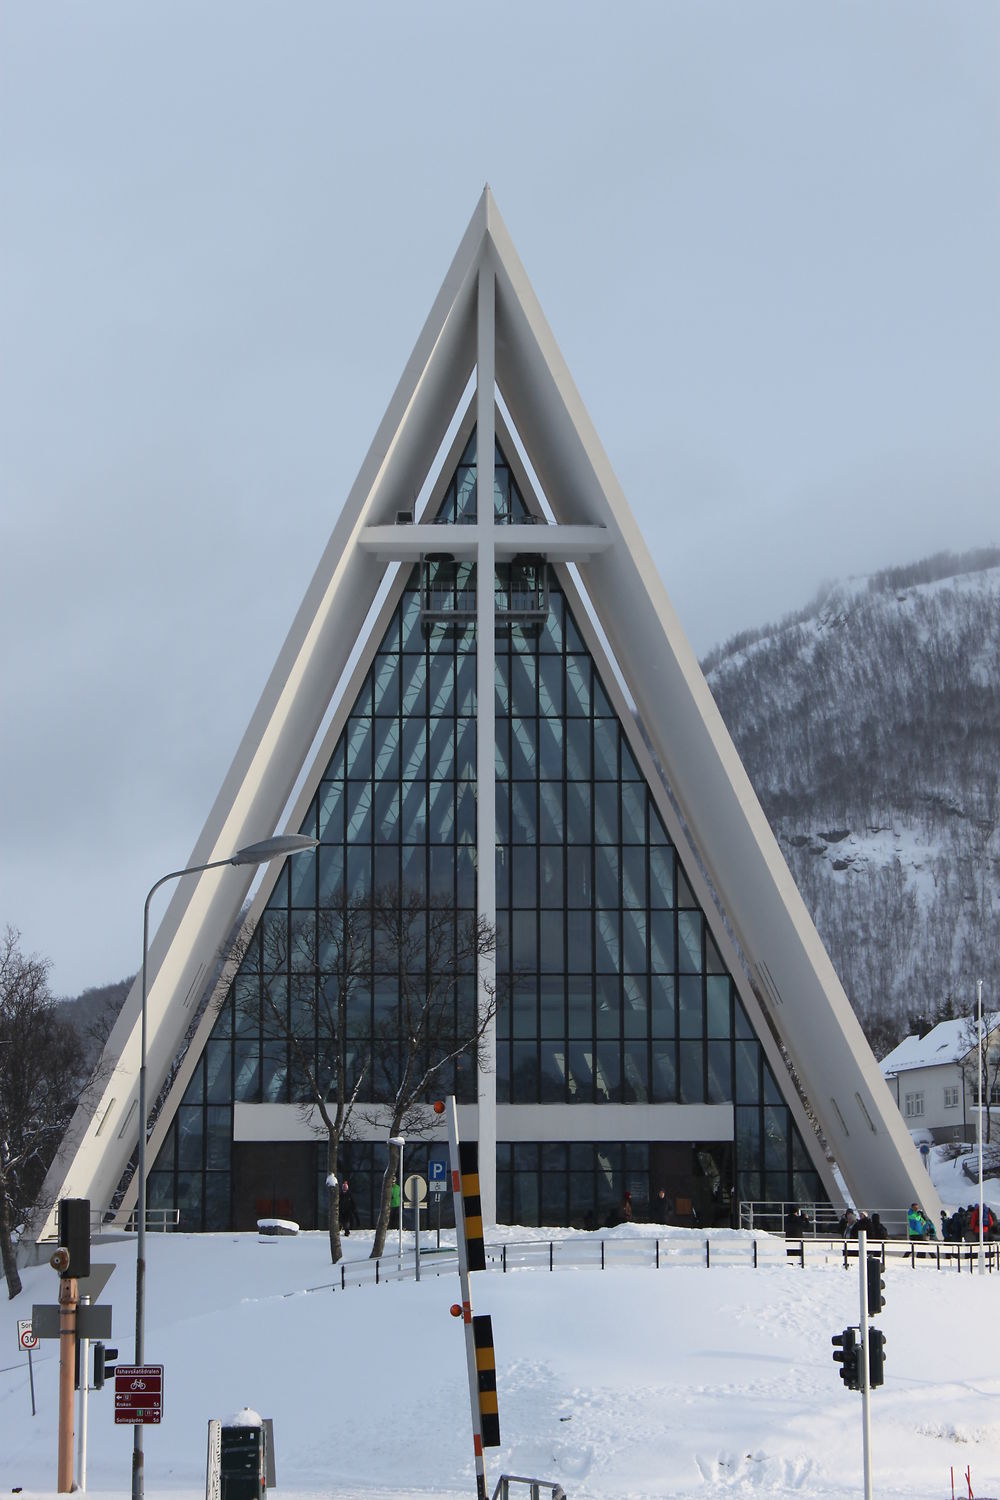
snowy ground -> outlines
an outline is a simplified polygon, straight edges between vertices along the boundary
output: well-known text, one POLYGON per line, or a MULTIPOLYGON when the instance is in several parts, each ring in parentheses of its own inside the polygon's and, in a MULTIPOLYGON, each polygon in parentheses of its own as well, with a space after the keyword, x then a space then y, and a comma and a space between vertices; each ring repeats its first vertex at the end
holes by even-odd
MULTIPOLYGON (((720 1234, 718 1259, 746 1248, 744 1266, 652 1265, 614 1269, 524 1270, 473 1276, 474 1307, 494 1319, 503 1448, 486 1452, 490 1492, 502 1472, 561 1481, 570 1500, 651 1500, 655 1497, 768 1496, 831 1500, 862 1494, 861 1398, 844 1390, 832 1359, 831 1335, 858 1319, 858 1279, 832 1259, 800 1268, 785 1264, 778 1244, 757 1271, 750 1266, 750 1236, 720 1234)), ((255 1236, 151 1236, 148 1278, 147 1359, 165 1366, 164 1424, 146 1430, 146 1489, 159 1500, 204 1493, 206 1422, 248 1405, 274 1419, 278 1491, 299 1500, 454 1500, 475 1495, 462 1324, 448 1315, 459 1288, 454 1274, 333 1292, 305 1290, 333 1279, 324 1235, 258 1241, 255 1236)), ((887 1270, 887 1305, 877 1320, 887 1339, 886 1385, 872 1395, 874 1493, 880 1497, 944 1497, 967 1494, 967 1467, 976 1497, 1000 1495, 1000 1279, 894 1265, 887 1270)), ((16 1354, 16 1320, 57 1295, 57 1276, 42 1266, 26 1272, 23 1296, 3 1305, 0 1337, 0 1490, 51 1494, 55 1479, 56 1344, 44 1343, 33 1358, 38 1415, 32 1419, 26 1359, 16 1354)), ((130 1487, 132 1434, 114 1424, 111 1386, 90 1396, 88 1491, 125 1497, 130 1487)), ((94 1259, 120 1262, 107 1288, 122 1357, 131 1350, 134 1240, 97 1248, 94 1259)), ((705 1238, 692 1231, 667 1231, 672 1248, 705 1238)), ((973 1187, 956 1179, 948 1203, 973 1199, 973 1187)), ((354 1234, 347 1243, 352 1257, 365 1256, 369 1237, 354 1234)), ((509 1238, 546 1237, 548 1232, 517 1230, 509 1238)))

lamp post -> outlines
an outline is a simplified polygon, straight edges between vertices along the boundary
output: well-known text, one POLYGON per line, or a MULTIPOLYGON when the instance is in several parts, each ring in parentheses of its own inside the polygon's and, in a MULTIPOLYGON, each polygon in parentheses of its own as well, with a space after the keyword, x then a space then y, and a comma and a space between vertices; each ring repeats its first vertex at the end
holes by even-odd
POLYGON ((982 993, 982 979, 977 981, 977 1046, 978 1068, 978 1119, 977 1128, 979 1200, 978 1207, 979 1240, 978 1269, 980 1275, 985 1274, 984 1235, 984 1187, 983 1164, 983 1099, 984 1077, 982 993))
MULTIPOLYGON (((149 890, 144 905, 141 1004, 141 1037, 140 1041, 137 1230, 135 1345, 135 1365, 144 1364, 146 1193, 146 1146, 147 1124, 146 1084, 149 913, 151 899, 160 886, 183 876, 232 865, 258 865, 315 848, 319 841, 307 835, 282 835, 245 846, 229 857, 171 872, 158 879, 149 890)), ((132 1500, 143 1500, 144 1478, 143 1430, 140 1422, 134 1428, 132 1483, 132 1500)))
POLYGON ((403 1258, 403 1157, 405 1138, 401 1135, 390 1137, 388 1144, 397 1148, 399 1153, 399 1177, 398 1181, 399 1189, 398 1229, 398 1269, 400 1276, 402 1272, 403 1258))

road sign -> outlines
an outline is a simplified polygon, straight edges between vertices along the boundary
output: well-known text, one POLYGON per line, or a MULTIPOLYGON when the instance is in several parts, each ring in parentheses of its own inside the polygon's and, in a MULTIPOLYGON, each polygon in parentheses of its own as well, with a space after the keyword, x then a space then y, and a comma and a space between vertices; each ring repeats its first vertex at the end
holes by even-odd
POLYGON ((163 1365, 118 1365, 115 1374, 115 1423, 126 1425, 151 1425, 160 1423, 162 1411, 163 1365))
POLYGON ((433 1155, 428 1158, 428 1189, 433 1194, 442 1194, 450 1190, 450 1184, 448 1178, 449 1159, 446 1152, 442 1155, 433 1155))
MULTIPOLYGON (((112 1333, 112 1306, 102 1304, 90 1306, 82 1304, 77 1307, 76 1318, 76 1331, 78 1338, 97 1339, 109 1339, 112 1333)), ((36 1339, 60 1338, 60 1307, 56 1305, 45 1305, 33 1304, 31 1326, 36 1339)))
POLYGON ((18 1346, 20 1350, 27 1351, 38 1347, 38 1337, 33 1333, 31 1320, 17 1320, 18 1346))
POLYGON ((423 1177, 417 1174, 412 1174, 405 1179, 404 1186, 404 1202, 406 1207, 413 1207, 424 1203, 427 1196, 427 1182, 423 1177))

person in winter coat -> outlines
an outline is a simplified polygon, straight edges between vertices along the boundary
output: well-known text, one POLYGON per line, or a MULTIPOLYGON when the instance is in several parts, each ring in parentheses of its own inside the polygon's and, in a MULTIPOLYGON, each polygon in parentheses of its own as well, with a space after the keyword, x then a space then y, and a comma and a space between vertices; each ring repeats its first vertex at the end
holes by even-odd
POLYGON ((923 1213, 918 1204, 914 1201, 908 1212, 907 1219, 908 1235, 910 1239, 936 1239, 936 1232, 933 1226, 923 1213))
POLYGON ((341 1230, 344 1235, 349 1235, 352 1228, 358 1228, 358 1215, 348 1181, 346 1179, 341 1182, 340 1189, 340 1212, 339 1219, 341 1230))
POLYGON ((630 1191, 625 1190, 621 1211, 621 1222, 631 1222, 633 1218, 632 1196, 630 1191))

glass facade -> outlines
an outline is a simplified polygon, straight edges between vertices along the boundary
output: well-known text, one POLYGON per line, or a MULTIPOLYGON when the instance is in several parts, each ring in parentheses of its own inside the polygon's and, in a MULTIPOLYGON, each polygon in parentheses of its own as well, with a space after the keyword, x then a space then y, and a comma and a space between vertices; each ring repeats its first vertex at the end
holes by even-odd
MULTIPOLYGON (((649 1200, 658 1185, 700 1180, 702 1155, 721 1163, 708 1175, 717 1206, 728 1215, 730 1198, 814 1200, 825 1196, 776 1080, 764 1056, 555 573, 533 556, 499 567, 496 578, 496 792, 497 967, 507 998, 497 1014, 496 1090, 499 1104, 733 1104, 735 1141, 690 1144, 683 1168, 668 1163, 666 1142, 500 1144, 498 1162, 498 1216, 522 1222, 582 1222, 628 1186, 636 1202, 649 1200)), ((322 1222, 323 1147, 298 1143, 278 1174, 294 1191, 275 1183, 266 1150, 233 1143, 233 1109, 237 1102, 295 1104, 308 1097, 290 1031, 319 1071, 325 1066, 313 987, 332 983, 323 943, 323 915, 337 902, 387 887, 453 908, 456 927, 474 918, 476 906, 476 662, 474 566, 438 558, 414 567, 302 825, 321 845, 285 865, 148 1179, 150 1206, 178 1206, 188 1229, 242 1227, 264 1203, 280 1204, 303 1223, 322 1222)), ((350 1001, 351 1056, 364 1056, 368 1038, 391 1026, 399 1004, 395 976, 374 967, 350 1001)), ((475 520, 475 434, 447 489, 438 520, 462 523, 475 520)), ((343 1151, 362 1221, 373 1202, 384 1148, 352 1142, 343 1151)), ((528 518, 512 472, 498 445, 495 457, 496 524, 528 518)), ((474 1059, 465 1058, 439 1084, 465 1102, 475 1099, 474 1059)), ((456 1018, 475 996, 471 973, 455 991, 456 1018)))

